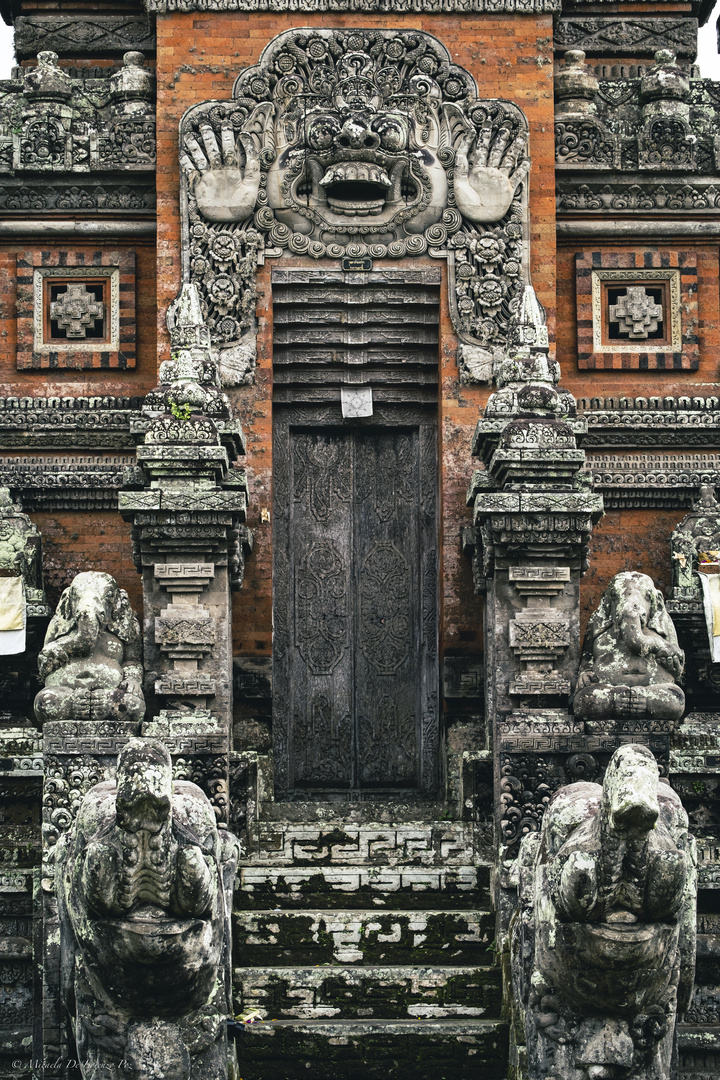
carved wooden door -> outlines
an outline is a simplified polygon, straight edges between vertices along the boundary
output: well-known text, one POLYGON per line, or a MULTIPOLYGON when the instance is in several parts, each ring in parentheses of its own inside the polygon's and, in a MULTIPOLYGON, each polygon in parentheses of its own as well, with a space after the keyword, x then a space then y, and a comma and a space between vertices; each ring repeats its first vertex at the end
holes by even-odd
POLYGON ((437 695, 436 468, 435 427, 430 422, 362 428, 296 425, 281 418, 276 427, 275 449, 274 728, 277 792, 315 798, 332 792, 410 790, 432 792, 436 786, 438 737, 437 695))

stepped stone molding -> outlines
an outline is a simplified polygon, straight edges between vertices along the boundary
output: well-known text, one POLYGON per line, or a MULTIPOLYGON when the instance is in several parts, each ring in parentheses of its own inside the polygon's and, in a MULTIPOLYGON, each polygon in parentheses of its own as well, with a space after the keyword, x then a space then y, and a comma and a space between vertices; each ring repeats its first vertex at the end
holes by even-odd
MULTIPOLYGON (((135 459, 133 454, 92 454, 86 455, 70 454, 60 457, 55 452, 45 455, 0 457, 0 483, 22 492, 25 505, 31 510, 47 510, 116 509, 118 492, 134 468, 135 459)), ((55 440, 51 438, 47 440, 54 445, 55 440)))
POLYGON ((554 47, 556 52, 572 49, 583 50, 587 55, 598 54, 604 57, 625 55, 636 57, 646 55, 653 57, 656 51, 662 48, 674 48, 678 55, 694 60, 697 50, 698 20, 693 18, 620 18, 607 16, 591 18, 560 18, 555 28, 554 47))
POLYGON ((112 213, 125 210, 135 212, 154 211, 156 206, 155 190, 145 184, 85 183, 81 185, 73 183, 62 183, 58 178, 52 185, 19 183, 7 179, 0 187, 0 209, 7 213, 25 214, 29 212, 64 211, 74 213, 80 211, 112 213))
POLYGON ((527 273, 527 120, 510 101, 480 99, 472 76, 454 64, 444 46, 428 34, 401 31, 303 29, 282 33, 267 46, 258 65, 239 74, 230 102, 206 102, 189 109, 180 123, 180 160, 184 173, 182 202, 185 278, 198 287, 205 303, 212 341, 229 354, 254 351, 255 268, 260 259, 275 254, 380 260, 427 255, 449 258, 451 315, 461 339, 484 350, 487 362, 506 339, 508 322, 520 298, 527 273), (297 110, 298 93, 303 95, 305 120, 297 110))
POLYGON ((593 212, 613 210, 625 213, 645 213, 650 210, 672 214, 692 212, 698 216, 714 214, 720 205, 720 183, 710 178, 698 178, 694 184, 668 177, 659 182, 655 176, 649 184, 641 177, 621 178, 591 180, 585 177, 570 180, 562 174, 558 177, 556 201, 557 213, 584 211, 593 212))
MULTIPOLYGON (((139 415, 141 398, 105 396, 89 397, 8 397, 0 397, 0 444, 3 449, 26 449, 36 451, 42 447, 82 449, 104 448, 114 450, 129 449, 135 445, 130 429, 132 419, 139 415)), ((26 464, 42 466, 44 458, 26 464)), ((11 464, 22 468, 22 461, 18 458, 11 464)))
POLYGON ((60 56, 79 56, 86 55, 97 57, 107 53, 123 53, 129 50, 155 51, 156 45, 154 21, 149 16, 129 16, 121 17, 96 15, 91 18, 52 15, 36 16, 20 15, 14 21, 14 43, 17 60, 25 60, 35 56, 39 49, 52 50, 60 56))
POLYGON ((635 507, 688 507, 703 485, 720 485, 720 452, 703 452, 702 448, 696 452, 676 453, 648 452, 620 454, 605 453, 599 450, 586 449, 586 471, 596 490, 602 492, 605 505, 610 508, 635 507))

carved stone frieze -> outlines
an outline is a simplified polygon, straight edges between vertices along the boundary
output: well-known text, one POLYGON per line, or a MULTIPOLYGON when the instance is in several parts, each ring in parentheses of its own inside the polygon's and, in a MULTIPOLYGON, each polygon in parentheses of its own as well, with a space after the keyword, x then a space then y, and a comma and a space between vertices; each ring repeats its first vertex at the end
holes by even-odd
POLYGON ((147 212, 155 210, 156 200, 154 188, 141 184, 93 184, 89 180, 82 184, 62 184, 55 178, 53 185, 14 184, 8 176, 0 187, 0 208, 8 215, 52 210, 114 212, 122 211, 147 212))
POLYGON ((697 51, 697 39, 698 21, 694 18, 635 18, 594 17, 561 18, 554 29, 554 50, 561 52, 567 49, 583 50, 588 55, 640 57, 646 55, 651 57, 661 48, 674 48, 679 56, 693 60, 697 51))
POLYGON ((655 179, 648 182, 644 177, 642 183, 613 178, 610 183, 605 179, 593 180, 583 177, 583 183, 568 179, 561 174, 558 178, 556 204, 558 212, 569 211, 585 211, 592 212, 612 210, 638 213, 654 210, 665 212, 681 211, 695 211, 698 215, 715 211, 720 204, 720 185, 708 178, 704 181, 700 177, 694 185, 668 177, 659 182, 655 179))
POLYGON ((122 17, 95 15, 91 18, 79 16, 49 15, 28 16, 22 15, 14 19, 14 43, 17 60, 26 60, 35 56, 39 49, 53 50, 60 56, 76 57, 85 54, 96 57, 109 53, 118 54, 130 50, 154 51, 156 46, 154 22, 148 15, 130 15, 122 17))
POLYGON ((127 472, 135 464, 131 454, 105 454, 81 455, 74 453, 58 458, 57 453, 42 455, 0 458, 0 483, 22 492, 25 505, 30 509, 116 509, 119 490, 127 479, 127 472))
MULTIPOLYGON (((433 13, 443 12, 460 14, 477 12, 530 14, 538 12, 559 12, 561 7, 560 0, 392 0, 391 4, 386 0, 292 0, 292 10, 296 12, 359 13, 387 13, 396 14, 404 12, 433 13)), ((178 11, 272 11, 284 10, 286 0, 146 0, 147 11, 158 13, 178 11)))
MULTIPOLYGON (((139 414, 141 399, 109 396, 85 397, 8 397, 0 397, 0 443, 4 449, 32 449, 36 451, 43 447, 89 449, 99 448, 117 450, 133 447, 135 442, 130 433, 131 420, 139 414)), ((45 458, 40 458, 35 464, 41 467, 45 458)), ((20 465, 19 458, 14 464, 20 465)))
POLYGON ((655 451, 626 454, 615 454, 589 448, 586 452, 586 471, 596 489, 602 493, 607 507, 653 506, 678 507, 688 506, 704 484, 720 484, 720 452, 668 453, 655 451))
POLYGON ((451 254, 451 310, 455 327, 465 341, 491 352, 505 343, 508 322, 519 301, 526 278, 527 121, 512 102, 479 99, 474 81, 433 37, 408 31, 288 30, 267 46, 258 65, 239 74, 232 101, 203 103, 190 109, 181 122, 181 162, 185 178, 185 274, 201 291, 214 344, 249 348, 254 331, 254 273, 259 258, 284 252, 316 258, 367 257, 378 259, 451 254))

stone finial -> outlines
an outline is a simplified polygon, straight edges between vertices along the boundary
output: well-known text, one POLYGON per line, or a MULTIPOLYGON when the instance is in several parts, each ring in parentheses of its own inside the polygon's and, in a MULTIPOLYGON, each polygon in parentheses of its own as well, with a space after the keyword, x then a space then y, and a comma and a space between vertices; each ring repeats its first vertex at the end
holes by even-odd
POLYGON ((513 981, 523 1008, 527 1039, 529 1080, 602 1080, 613 1077, 637 1076, 647 1080, 665 1080, 669 1078, 676 1016, 688 1007, 694 978, 696 879, 694 841, 688 834, 688 819, 678 795, 660 779, 657 763, 647 747, 630 744, 615 750, 602 785, 581 782, 559 789, 544 814, 541 833, 531 833, 523 840, 518 860, 519 907, 511 928, 513 981))
POLYGON ((585 637, 573 707, 576 718, 584 719, 589 733, 612 731, 616 721, 648 719, 680 722, 686 698, 677 682, 684 668, 684 652, 679 648, 675 627, 665 607, 664 598, 649 576, 635 572, 623 572, 614 577, 603 595, 600 605, 589 621, 585 637))
POLYGON ((96 785, 83 797, 74 826, 60 843, 58 853, 58 906, 62 928, 63 965, 73 980, 76 1037, 82 1077, 88 1080, 101 1076, 138 1080, 153 1075, 172 1076, 174 1080, 211 1076, 220 1080, 228 1074, 226 1018, 231 1009, 230 914, 239 843, 227 830, 218 831, 212 805, 194 783, 173 780, 171 758, 163 743, 154 739, 131 739, 119 754, 116 779, 96 785))
POLYGON ((155 90, 155 76, 153 71, 145 67, 145 58, 142 52, 130 51, 123 54, 123 68, 110 78, 111 96, 114 102, 133 103, 141 103, 143 107, 153 101, 155 90))
POLYGON ((685 101, 689 97, 690 89, 689 77, 682 71, 677 62, 676 53, 670 49, 662 49, 655 53, 655 64, 647 70, 640 83, 640 97, 643 103, 656 100, 671 101, 685 101))
POLYGON ((146 707, 142 689, 142 642, 139 624, 132 610, 127 594, 108 573, 86 572, 78 575, 64 592, 48 628, 44 646, 38 658, 38 668, 46 686, 35 698, 35 715, 40 724, 50 720, 101 721, 108 720, 141 721, 146 707))
POLYGON ((554 88, 557 113, 592 114, 596 112, 595 97, 599 87, 599 82, 590 66, 585 63, 585 53, 581 50, 569 50, 564 55, 564 64, 555 75, 554 88))
POLYGON ((519 307, 508 328, 508 343, 505 354, 496 371, 498 391, 490 397, 486 411, 486 417, 500 411, 507 413, 512 398, 510 411, 516 414, 556 417, 574 410, 574 399, 566 392, 557 390, 560 374, 559 364, 550 356, 550 346, 544 311, 532 286, 528 284, 524 290, 519 307))
POLYGON ((73 90, 72 80, 58 65, 58 54, 51 51, 42 51, 37 54, 37 66, 23 72, 24 92, 25 96, 31 99, 39 101, 54 101, 65 102, 71 97, 73 90))

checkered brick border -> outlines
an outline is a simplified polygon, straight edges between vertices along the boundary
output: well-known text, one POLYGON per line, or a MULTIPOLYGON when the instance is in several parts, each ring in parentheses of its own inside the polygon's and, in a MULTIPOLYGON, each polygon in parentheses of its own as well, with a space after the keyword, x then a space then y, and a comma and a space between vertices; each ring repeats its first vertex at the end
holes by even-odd
POLYGON ((17 369, 126 369, 136 367, 135 324, 135 253, 131 250, 97 251, 28 250, 17 253, 17 369), (97 348, 77 348, 77 341, 57 342, 57 348, 49 349, 41 341, 42 311, 42 277, 61 274, 65 270, 76 280, 91 279, 102 269, 102 276, 108 276, 108 269, 117 271, 117 289, 111 287, 110 325, 117 328, 112 344, 97 342, 97 348))
POLYGON ((650 249, 643 251, 585 251, 576 253, 576 285, 578 341, 578 365, 579 369, 695 370, 699 367, 697 284, 697 260, 695 252, 667 251, 650 249), (658 277, 669 278, 673 269, 679 270, 679 301, 670 316, 679 323, 679 348, 663 345, 662 350, 652 351, 653 342, 621 351, 611 347, 598 348, 602 312, 596 298, 593 303, 593 278, 607 277, 602 271, 613 271, 611 279, 619 284, 639 284, 653 279, 653 272, 658 271, 658 277))

